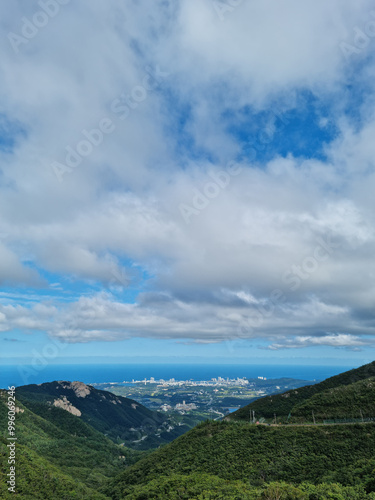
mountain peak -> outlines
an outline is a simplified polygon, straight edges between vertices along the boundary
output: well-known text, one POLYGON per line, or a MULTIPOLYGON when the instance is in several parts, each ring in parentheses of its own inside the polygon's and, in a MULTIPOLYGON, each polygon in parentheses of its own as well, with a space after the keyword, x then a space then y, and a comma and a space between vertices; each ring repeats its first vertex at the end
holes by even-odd
POLYGON ((62 388, 67 389, 73 390, 76 396, 79 397, 84 398, 88 395, 89 395, 92 389, 92 387, 87 385, 82 382, 76 381, 71 382, 65 381, 58 381, 58 383, 62 388))

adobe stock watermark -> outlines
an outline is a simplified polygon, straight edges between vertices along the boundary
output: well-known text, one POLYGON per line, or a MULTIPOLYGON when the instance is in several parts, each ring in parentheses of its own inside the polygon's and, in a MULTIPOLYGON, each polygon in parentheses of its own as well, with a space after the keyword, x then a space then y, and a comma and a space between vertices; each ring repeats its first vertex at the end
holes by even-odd
POLYGON ((356 25, 353 29, 354 33, 351 42, 353 43, 349 43, 345 41, 342 41, 339 46, 342 53, 348 61, 353 54, 359 54, 367 48, 370 43, 371 39, 375 37, 375 10, 370 12, 370 16, 374 19, 370 19, 363 27, 362 29, 356 25))
POLYGON ((31 352, 32 358, 30 365, 31 366, 21 365, 18 366, 18 371, 25 385, 33 383, 34 377, 44 370, 46 366, 48 366, 50 362, 58 357, 63 350, 67 348, 68 343, 62 343, 57 340, 53 339, 44 345, 40 352, 34 348, 31 352))
POLYGON ((228 14, 233 12, 239 5, 243 3, 244 0, 212 0, 212 4, 215 11, 220 21, 224 21, 227 15, 228 14))
POLYGON ((0 242, 5 241, 10 237, 9 233, 5 232, 4 232, 0 230, 0 242))
POLYGON ((232 161, 226 165, 225 170, 213 171, 209 172, 210 181, 206 182, 201 191, 196 188, 193 189, 193 196, 190 205, 182 203, 179 206, 180 213, 187 224, 190 224, 190 219, 193 215, 197 216, 209 205, 210 201, 218 196, 224 188, 225 189, 230 183, 232 177, 240 174, 242 170, 241 166, 232 161))
POLYGON ((280 132, 282 130, 291 122, 287 115, 288 111, 288 108, 284 109, 276 107, 270 110, 270 115, 273 115, 273 124, 264 127, 259 130, 254 141, 250 141, 247 143, 249 147, 246 148, 246 156, 249 161, 255 161, 259 154, 264 152, 273 142, 276 131, 280 132))
POLYGON ((134 287, 139 285, 142 279, 142 275, 140 270, 136 268, 132 268, 128 269, 120 268, 114 264, 110 267, 111 278, 109 282, 109 286, 115 286, 124 288, 128 288, 132 286, 134 287))
MULTIPOLYGON (((104 142, 105 137, 113 133, 117 128, 115 123, 110 117, 103 117, 98 123, 96 127, 90 130, 84 129, 81 132, 81 136, 75 145, 67 145, 65 148, 65 158, 64 162, 54 161, 50 164, 60 184, 62 182, 65 175, 72 172, 97 148, 104 142)), ((171 73, 161 71, 159 67, 152 68, 148 65, 145 69, 147 73, 143 78, 140 85, 135 85, 129 93, 122 93, 119 97, 114 99, 110 104, 110 111, 120 120, 124 120, 130 116, 131 112, 137 108, 148 97, 149 93, 155 91, 160 87, 162 82, 171 73)))
POLYGON ((289 286, 291 291, 295 291, 300 288, 302 281, 307 280, 318 270, 322 262, 327 261, 332 254, 334 250, 340 246, 340 243, 334 243, 331 238, 332 234, 328 234, 325 239, 322 237, 318 238, 316 246, 312 254, 304 258, 300 264, 301 265, 292 265, 290 269, 284 272, 282 279, 283 283, 289 286))
POLYGON ((41 10, 36 11, 30 19, 26 17, 21 17, 21 34, 10 32, 6 35, 16 55, 20 52, 20 46, 27 45, 39 32, 42 29, 49 23, 50 19, 55 18, 60 11, 60 7, 69 3, 72 0, 39 0, 38 4, 41 10))
POLYGON ((50 164, 59 182, 62 182, 65 174, 70 173, 80 165, 85 157, 89 156, 93 151, 94 149, 102 144, 106 135, 111 134, 116 128, 112 120, 108 118, 104 118, 99 121, 97 128, 89 130, 83 129, 81 133, 83 137, 75 146, 67 145, 65 148, 66 154, 65 159, 65 163, 54 161, 50 164))
POLYGON ((316 245, 312 253, 304 258, 300 263, 294 264, 281 275, 282 282, 289 288, 283 290, 279 288, 272 290, 267 300, 262 304, 257 304, 251 318, 247 319, 239 325, 237 335, 232 339, 226 341, 228 347, 231 352, 233 351, 232 340, 242 340, 247 339, 249 334, 253 333, 254 328, 260 328, 265 322, 265 320, 272 317, 277 307, 283 304, 287 301, 287 292, 294 292, 298 290, 304 281, 308 280, 320 267, 324 263, 331 257, 335 250, 341 246, 341 244, 332 240, 332 232, 323 237, 319 237, 316 241, 316 245))
POLYGON ((141 102, 145 101, 150 92, 156 91, 160 88, 161 84, 171 73, 163 71, 157 66, 153 68, 148 65, 145 69, 147 73, 143 78, 141 84, 133 87, 129 93, 121 93, 119 97, 114 99, 111 103, 110 108, 113 113, 121 120, 125 119, 130 115, 131 111, 137 108, 141 102))
MULTIPOLYGON (((204 187, 200 190, 194 187, 192 199, 190 204, 181 203, 178 208, 185 222, 189 224, 193 215, 197 216, 209 205, 210 201, 218 196, 229 184, 233 176, 237 176, 243 171, 243 167, 233 161, 229 161, 224 170, 219 170, 218 172, 212 171, 208 174, 212 179, 205 183, 204 187)), ((279 131, 290 123, 286 115, 287 110, 278 108, 273 108, 270 112, 273 116, 273 125, 262 128, 258 132, 254 142, 248 143, 249 147, 246 151, 246 160, 253 161, 257 158, 258 154, 264 152, 268 146, 272 143, 276 128, 275 124, 279 122, 278 129, 279 131)))

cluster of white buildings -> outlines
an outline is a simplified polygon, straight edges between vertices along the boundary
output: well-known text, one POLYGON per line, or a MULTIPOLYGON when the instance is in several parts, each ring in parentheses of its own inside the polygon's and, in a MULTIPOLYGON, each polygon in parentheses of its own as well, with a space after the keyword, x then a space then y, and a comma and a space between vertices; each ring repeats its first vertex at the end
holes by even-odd
POLYGON ((249 381, 245 378, 240 378, 232 379, 220 377, 209 380, 198 381, 188 380, 176 380, 172 378, 168 380, 161 379, 157 380, 153 377, 149 379, 137 380, 132 379, 132 383, 137 384, 155 384, 159 387, 184 386, 189 386, 193 387, 202 386, 206 386, 210 387, 215 386, 249 386, 249 381))
POLYGON ((194 403, 186 404, 186 403, 184 400, 183 403, 179 403, 175 405, 175 409, 181 411, 188 411, 192 410, 197 409, 197 407, 194 403))
MULTIPOLYGON (((193 403, 187 404, 184 400, 183 403, 177 403, 174 408, 175 410, 184 412, 185 411, 189 411, 194 410, 198 408, 196 404, 193 403)), ((164 405, 161 405, 160 409, 165 412, 172 410, 173 408, 172 406, 167 404, 162 404, 164 405)))

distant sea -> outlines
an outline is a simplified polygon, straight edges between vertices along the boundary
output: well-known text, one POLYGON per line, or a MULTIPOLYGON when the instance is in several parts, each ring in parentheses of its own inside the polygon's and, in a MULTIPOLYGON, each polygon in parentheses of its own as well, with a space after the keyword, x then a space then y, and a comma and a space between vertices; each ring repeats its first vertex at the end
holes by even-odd
POLYGON ((27 365, 1 365, 0 370, 0 388, 30 384, 37 384, 56 380, 79 381, 89 384, 98 383, 108 383, 147 379, 152 377, 156 379, 197 380, 207 380, 218 377, 231 378, 243 377, 248 378, 266 377, 267 379, 284 377, 314 381, 318 381, 343 372, 349 370, 349 367, 331 366, 308 366, 264 365, 222 364, 133 364, 84 364, 50 365, 35 367, 27 365))

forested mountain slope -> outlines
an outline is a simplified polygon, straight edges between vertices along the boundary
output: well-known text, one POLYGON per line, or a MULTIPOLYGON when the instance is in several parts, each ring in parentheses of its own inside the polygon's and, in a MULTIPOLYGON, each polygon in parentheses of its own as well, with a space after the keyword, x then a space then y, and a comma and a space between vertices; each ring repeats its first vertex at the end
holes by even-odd
POLYGON ((146 449, 155 448, 172 440, 188 430, 187 426, 172 427, 164 414, 150 410, 134 400, 97 389, 81 382, 54 381, 55 382, 22 386, 16 389, 17 398, 27 407, 34 412, 46 418, 46 407, 56 407, 61 408, 77 416, 82 420, 109 437, 114 441, 136 449, 146 449))
POLYGON ((331 420, 338 421, 352 420, 365 421, 372 418, 375 422, 375 376, 346 386, 340 386, 320 392, 293 407, 289 421, 290 423, 311 421, 313 415, 316 423, 326 422, 331 420))
MULTIPOLYGON (((16 478, 17 490, 22 498, 105 498, 94 490, 100 487, 111 477, 120 471, 126 463, 132 463, 139 453, 114 444, 112 441, 77 417, 62 409, 45 406, 45 412, 49 414, 49 420, 36 414, 17 401, 16 406, 15 433, 17 438, 16 447, 16 478)), ((0 444, 2 477, 1 488, 6 486, 5 474, 9 472, 7 441, 7 427, 8 409, 6 405, 6 392, 0 391, 0 425, 3 430, 0 444)))
MULTIPOLYGON (((374 472, 375 424, 359 425, 305 426, 301 427, 289 426, 272 427, 233 422, 215 422, 211 421, 199 425, 170 444, 152 453, 124 471, 112 481, 106 493, 113 498, 164 498, 160 496, 133 496, 137 493, 146 495, 147 490, 152 487, 161 495, 160 491, 164 488, 174 494, 175 490, 171 487, 171 482, 178 486, 177 474, 184 483, 190 478, 190 489, 203 482, 206 489, 210 480, 206 477, 209 475, 215 488, 228 482, 238 481, 236 488, 231 482, 233 493, 240 484, 248 496, 228 496, 228 498, 279 498, 258 496, 274 481, 290 483, 303 490, 302 483, 316 484, 323 483, 339 483, 346 487, 353 487, 360 484, 370 492, 375 490, 374 472)), ((353 491, 347 496, 331 497, 341 499, 367 498, 364 489, 359 497, 355 496, 353 491)), ((224 496, 203 497, 195 496, 172 496, 169 498, 227 498, 224 496)), ((308 496, 288 496, 284 498, 311 498, 308 496)), ((312 498, 332 498, 321 496, 312 498)))
MULTIPOLYGON (((345 412, 343 408, 344 402, 348 400, 350 394, 354 394, 363 392, 365 386, 357 385, 348 390, 347 395, 344 387, 375 377, 375 361, 359 368, 351 370, 325 380, 317 384, 288 391, 282 394, 272 395, 261 398, 240 409, 226 418, 233 420, 244 420, 249 421, 254 410, 256 419, 264 418, 268 421, 272 421, 276 414, 277 422, 287 423, 293 417, 295 409, 299 408, 298 413, 299 417, 304 416, 308 421, 312 421, 312 414, 314 403, 324 399, 325 411, 318 410, 319 418, 360 418, 360 402, 357 397, 353 404, 350 403, 345 412), (302 405, 314 396, 317 397, 311 405, 307 406, 304 414, 301 405, 302 405), (337 401, 337 407, 338 411, 333 411, 335 405, 337 401), (331 393, 328 391, 338 388, 340 389, 331 393), (320 399, 316 395, 325 393, 320 399), (341 397, 342 402, 338 403, 341 397), (332 394, 331 399, 329 394, 332 394)), ((369 400, 362 411, 367 417, 374 416, 375 406, 369 400)), ((373 393, 374 389, 372 383, 366 386, 373 393)))

